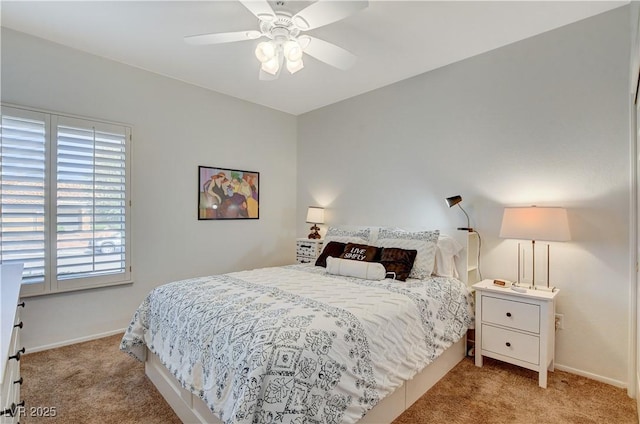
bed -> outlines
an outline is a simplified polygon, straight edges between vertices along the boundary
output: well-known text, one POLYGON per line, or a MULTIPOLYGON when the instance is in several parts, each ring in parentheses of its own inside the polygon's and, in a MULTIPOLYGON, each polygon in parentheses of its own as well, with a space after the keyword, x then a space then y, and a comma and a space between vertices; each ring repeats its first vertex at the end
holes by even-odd
POLYGON ((222 423, 390 423, 464 357, 466 331, 473 323, 473 303, 467 285, 453 276, 433 276, 440 237, 438 232, 375 229, 330 230, 326 235, 324 254, 337 244, 343 244, 364 258, 363 246, 377 248, 377 262, 367 260, 357 263, 349 256, 325 255, 326 266, 303 264, 266 268, 191 279, 166 284, 153 290, 137 309, 121 343, 122 350, 145 362, 145 370, 150 379, 184 422, 222 423), (402 272, 379 258, 385 252, 417 252, 406 281, 389 278, 397 274, 385 274, 386 269, 402 272), (382 277, 375 275, 381 263, 385 263, 382 277), (361 267, 367 271, 358 276, 361 267), (336 272, 336 264, 344 265, 336 272))

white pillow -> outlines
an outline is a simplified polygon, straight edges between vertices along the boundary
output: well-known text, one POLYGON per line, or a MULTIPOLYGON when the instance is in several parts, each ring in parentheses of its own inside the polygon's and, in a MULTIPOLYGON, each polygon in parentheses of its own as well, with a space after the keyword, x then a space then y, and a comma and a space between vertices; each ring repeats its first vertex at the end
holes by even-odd
POLYGON ((327 264, 326 271, 331 274, 345 276, 353 277, 370 280, 384 280, 387 272, 382 264, 374 262, 367 262, 331 257, 327 257, 327 264))
POLYGON ((324 238, 323 246, 326 247, 329 243, 331 241, 346 243, 369 244, 369 240, 371 231, 370 228, 351 228, 329 227, 324 238))
POLYGON ((435 260, 436 248, 439 235, 439 230, 427 231, 409 231, 393 228, 380 228, 375 246, 381 247, 409 249, 413 249, 417 250, 417 255, 408 278, 427 279, 432 275, 435 264, 435 260))
POLYGON ((433 275, 445 277, 458 277, 457 269, 455 265, 455 259, 464 247, 454 238, 448 235, 440 234, 438 240, 436 249, 435 264, 433 275))

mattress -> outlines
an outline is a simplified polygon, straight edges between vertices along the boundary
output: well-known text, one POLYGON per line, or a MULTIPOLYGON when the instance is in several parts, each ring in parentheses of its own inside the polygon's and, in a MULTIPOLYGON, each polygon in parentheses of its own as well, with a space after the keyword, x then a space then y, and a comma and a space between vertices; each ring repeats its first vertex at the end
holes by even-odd
POLYGON ((307 265, 291 265, 197 278, 166 284, 153 290, 137 309, 121 343, 121 349, 144 361, 147 348, 157 356, 183 387, 201 398, 224 423, 354 423, 383 398, 417 373, 463 336, 473 322, 472 298, 466 286, 457 279, 441 277, 403 282, 391 280, 373 281, 327 274, 324 268, 307 265))

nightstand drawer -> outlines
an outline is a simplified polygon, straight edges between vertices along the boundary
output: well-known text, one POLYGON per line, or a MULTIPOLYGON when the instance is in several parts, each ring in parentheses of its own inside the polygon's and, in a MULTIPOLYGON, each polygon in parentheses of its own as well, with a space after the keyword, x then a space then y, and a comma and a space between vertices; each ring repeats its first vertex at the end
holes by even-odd
POLYGON ((309 241, 304 241, 298 240, 297 243, 296 255, 301 256, 305 256, 315 258, 319 254, 322 247, 322 242, 313 240, 309 241))
POLYGON ((296 240, 296 262, 302 264, 315 264, 317 258, 322 250, 323 244, 323 240, 319 239, 313 239, 301 238, 296 240))
POLYGON ((482 298, 482 321, 520 330, 526 331, 539 334, 540 330, 540 309, 539 305, 532 304, 516 301, 501 299, 484 295, 482 298))
POLYGON ((310 263, 314 263, 315 265, 316 260, 315 258, 304 256, 297 256, 296 259, 297 263, 302 264, 310 263))
POLYGON ((482 350, 496 353, 536 365, 539 364, 539 337, 505 329, 482 324, 482 350))

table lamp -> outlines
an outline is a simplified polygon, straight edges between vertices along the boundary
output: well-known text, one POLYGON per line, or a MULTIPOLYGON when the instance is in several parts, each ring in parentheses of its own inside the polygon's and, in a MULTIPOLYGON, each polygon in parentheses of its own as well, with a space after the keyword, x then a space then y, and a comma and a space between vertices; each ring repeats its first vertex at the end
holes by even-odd
POLYGON ((311 223, 314 225, 310 228, 311 232, 308 236, 309 239, 320 239, 321 237, 318 231, 320 229, 317 224, 324 224, 324 209, 319 207, 308 207, 308 210, 306 220, 307 223, 311 223))
MULTIPOLYGON (((566 209, 558 207, 540 207, 532 206, 530 207, 508 207, 504 209, 502 223, 500 233, 500 238, 531 240, 532 246, 532 283, 531 288, 536 290, 535 281, 535 241, 566 241, 570 240, 570 236, 566 209)), ((550 287, 549 282, 549 245, 547 245, 547 290, 553 291, 556 287, 550 287)), ((518 248, 518 285, 520 282, 520 248, 518 248)))

